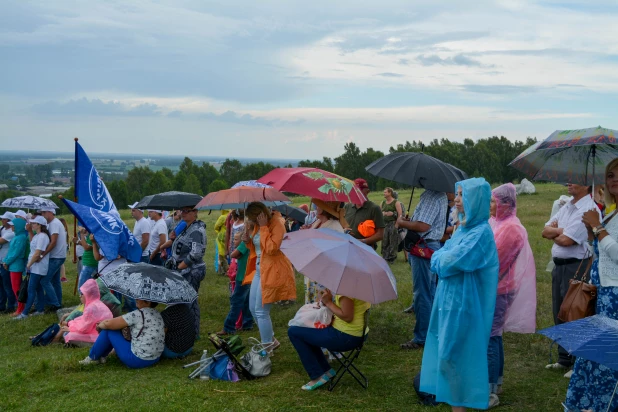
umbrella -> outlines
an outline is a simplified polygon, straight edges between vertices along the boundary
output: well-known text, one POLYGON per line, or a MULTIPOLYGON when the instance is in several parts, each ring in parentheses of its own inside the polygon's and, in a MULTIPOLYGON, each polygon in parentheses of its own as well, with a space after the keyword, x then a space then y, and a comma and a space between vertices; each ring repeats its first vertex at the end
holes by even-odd
POLYGON ((267 188, 268 188, 272 187, 254 180, 249 180, 247 181, 242 181, 238 182, 231 187, 231 188, 235 188, 243 186, 246 187, 267 188))
POLYGON ((545 335, 556 342, 571 354, 586 359, 593 361, 606 366, 612 369, 618 370, 618 321, 601 315, 596 315, 586 318, 562 324, 541 330, 538 333, 545 335))
POLYGON ((175 210, 188 206, 193 207, 203 198, 197 194, 175 191, 170 191, 144 197, 134 208, 141 209, 175 210))
POLYGON ((223 190, 210 193, 198 202, 196 208, 200 210, 214 210, 237 209, 245 209, 250 202, 262 202, 268 207, 280 206, 291 202, 289 198, 274 188, 263 188, 240 186, 236 188, 223 190))
POLYGON ((282 205, 280 206, 276 206, 272 209, 279 211, 283 215, 290 218, 303 223, 307 215, 305 211, 299 208, 289 205, 282 205))
MULTIPOLYGON (((421 152, 396 152, 383 157, 375 161, 366 167, 366 170, 373 175, 401 183, 407 184, 415 188, 422 188, 439 192, 454 192, 454 187, 456 182, 467 179, 467 174, 454 166, 421 152)), ((409 211, 412 201, 412 196, 408 208, 409 211)))
POLYGON ((19 208, 32 209, 49 208, 49 207, 57 209, 59 208, 54 202, 48 199, 43 198, 34 196, 26 195, 27 196, 22 196, 11 198, 4 200, 0 206, 10 208, 19 208))
POLYGON ((177 272, 165 268, 160 266, 156 266, 145 263, 125 263, 120 265, 115 269, 105 274, 100 277, 104 284, 110 289, 125 295, 136 299, 167 304, 191 303, 197 298, 198 294, 185 278, 177 272))
POLYGON ((309 278, 325 286, 337 294, 366 301, 375 304, 396 299, 397 295, 396 280, 389 267, 388 263, 369 246, 346 234, 329 229, 313 229, 298 231, 286 234, 281 246, 281 250, 299 271, 309 278))
POLYGON ((618 142, 616 138, 618 131, 599 127, 595 128, 572 130, 557 130, 544 140, 529 147, 512 161, 509 165, 524 173, 533 180, 541 180, 559 183, 571 183, 583 185, 588 185, 605 181, 604 170, 605 165, 618 156, 618 142))
POLYGON ((367 200, 363 194, 355 185, 351 180, 332 173, 316 168, 279 168, 272 170, 257 181, 271 186, 282 192, 289 192, 314 198, 326 201, 335 201, 351 203, 362 205, 367 200))

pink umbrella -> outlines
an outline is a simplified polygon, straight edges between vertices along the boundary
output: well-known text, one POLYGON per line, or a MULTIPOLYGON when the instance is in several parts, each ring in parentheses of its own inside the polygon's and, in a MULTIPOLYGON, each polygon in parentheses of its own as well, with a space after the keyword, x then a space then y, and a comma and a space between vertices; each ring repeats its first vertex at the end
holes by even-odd
POLYGON ((329 229, 318 229, 314 230, 302 230, 286 234, 280 249, 293 264, 297 270, 310 279, 322 284, 334 293, 376 304, 397 298, 396 280, 389 267, 388 263, 369 246, 346 234, 329 229))

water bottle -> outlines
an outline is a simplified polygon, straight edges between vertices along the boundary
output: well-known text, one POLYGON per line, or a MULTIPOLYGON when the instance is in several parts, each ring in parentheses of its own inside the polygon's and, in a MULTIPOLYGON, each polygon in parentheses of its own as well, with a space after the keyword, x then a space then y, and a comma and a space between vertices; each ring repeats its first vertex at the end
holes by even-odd
MULTIPOLYGON (((207 380, 211 379, 209 377, 210 367, 204 367, 200 373, 200 379, 207 380)), ((201 362, 202 367, 206 361, 208 361, 209 356, 207 350, 204 350, 202 355, 201 358, 202 364, 201 362)))

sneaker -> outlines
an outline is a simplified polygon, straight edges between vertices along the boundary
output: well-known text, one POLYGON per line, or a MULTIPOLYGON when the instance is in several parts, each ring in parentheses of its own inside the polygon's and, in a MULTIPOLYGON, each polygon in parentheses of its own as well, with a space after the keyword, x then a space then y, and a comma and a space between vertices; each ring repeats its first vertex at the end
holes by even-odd
POLYGON ((573 370, 572 369, 570 370, 564 374, 564 378, 570 379, 573 373, 573 370))
POLYGON ((15 316, 14 318, 13 316, 13 320, 22 320, 28 318, 28 315, 21 313, 20 314, 15 316))
POLYGON ((555 363, 546 365, 545 369, 560 370, 564 370, 569 368, 565 365, 564 365, 557 362, 555 363))
POLYGON ((499 405, 499 399, 497 395, 493 393, 489 395, 489 404, 488 409, 490 409, 499 405))
POLYGON ((80 365, 100 364, 104 364, 106 362, 106 358, 105 357, 101 357, 99 360, 95 360, 87 356, 84 360, 80 361, 79 362, 80 365))
POLYGON ((32 316, 40 316, 46 314, 43 312, 35 312, 30 315, 32 316))

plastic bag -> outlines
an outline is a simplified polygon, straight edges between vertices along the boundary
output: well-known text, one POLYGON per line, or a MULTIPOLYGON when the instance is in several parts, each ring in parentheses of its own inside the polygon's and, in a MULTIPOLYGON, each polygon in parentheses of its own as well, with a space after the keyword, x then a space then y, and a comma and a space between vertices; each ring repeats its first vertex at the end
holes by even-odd
POLYGON ((301 307, 297 312, 294 318, 289 321, 288 326, 294 326, 321 329, 328 327, 332 322, 332 318, 333 314, 331 310, 324 306, 317 307, 318 303, 309 303, 301 307))

